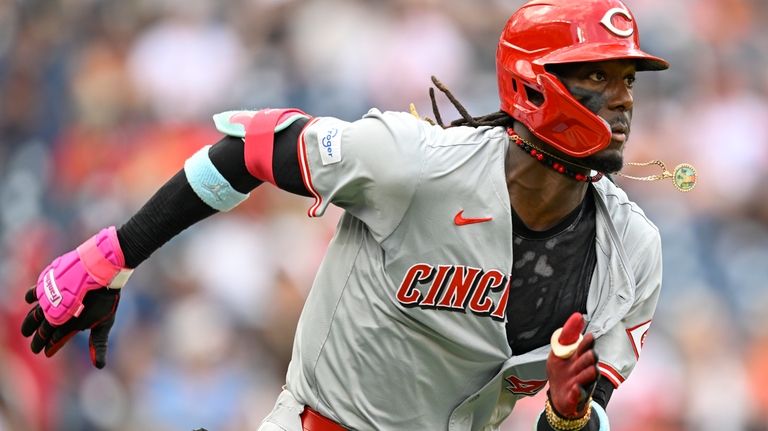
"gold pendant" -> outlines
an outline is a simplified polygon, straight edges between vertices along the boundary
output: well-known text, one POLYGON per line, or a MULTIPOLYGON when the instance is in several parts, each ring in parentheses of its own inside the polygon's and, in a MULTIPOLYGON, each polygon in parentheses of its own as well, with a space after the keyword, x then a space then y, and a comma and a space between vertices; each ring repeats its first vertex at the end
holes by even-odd
POLYGON ((688 192, 694 189, 697 181, 697 173, 695 169, 692 165, 685 163, 679 165, 674 169, 673 180, 675 187, 682 192, 688 192))
POLYGON ((667 170, 664 163, 660 159, 647 162, 629 162, 624 165, 629 166, 644 167, 654 165, 661 168, 662 174, 639 177, 625 174, 621 172, 616 173, 617 175, 634 180, 645 181, 655 181, 667 179, 672 179, 674 185, 680 192, 688 192, 694 189, 697 181, 697 173, 695 168, 690 164, 686 163, 680 164, 674 169, 674 173, 667 170))

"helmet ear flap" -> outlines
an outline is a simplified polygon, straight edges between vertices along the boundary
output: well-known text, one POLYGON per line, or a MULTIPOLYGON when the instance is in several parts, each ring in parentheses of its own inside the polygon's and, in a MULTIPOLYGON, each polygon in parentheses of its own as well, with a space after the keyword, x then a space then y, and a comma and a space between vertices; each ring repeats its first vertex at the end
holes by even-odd
POLYGON ((525 95, 529 103, 534 105, 539 108, 545 103, 545 98, 544 94, 531 86, 523 84, 524 92, 525 90, 525 95))
POLYGON ((533 132, 540 139, 566 154, 576 157, 584 157, 603 149, 610 144, 611 136, 610 127, 606 121, 590 111, 574 98, 561 81, 555 76, 545 71, 537 75, 534 83, 529 81, 504 67, 504 74, 499 74, 499 80, 502 109, 533 132))
POLYGON ((536 78, 542 91, 544 102, 535 117, 529 119, 535 122, 536 127, 530 127, 533 133, 541 139, 563 152, 575 157, 585 157, 603 149, 610 144, 611 132, 609 124, 602 118, 590 111, 574 98, 560 80, 548 73, 542 73, 536 78))
POLYGON ((515 108, 528 114, 532 114, 544 104, 545 99, 543 93, 524 81, 513 75, 511 79, 511 85, 514 92, 514 102, 515 108))

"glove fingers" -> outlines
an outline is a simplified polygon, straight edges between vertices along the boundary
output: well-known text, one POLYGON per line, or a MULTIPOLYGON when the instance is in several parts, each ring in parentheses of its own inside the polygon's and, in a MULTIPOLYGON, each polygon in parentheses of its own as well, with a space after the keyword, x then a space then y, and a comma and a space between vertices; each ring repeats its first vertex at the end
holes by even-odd
POLYGON ((21 328, 21 332, 24 337, 29 337, 39 328, 43 321, 45 321, 44 314, 40 306, 38 305, 30 310, 24 319, 21 328))
POLYGON ((578 356, 574 357, 574 363, 570 366, 573 372, 577 373, 586 368, 595 366, 597 362, 596 357, 593 350, 590 350, 578 356))
POLYGON ((33 338, 31 342, 31 350, 36 354, 40 352, 48 343, 53 332, 53 326, 47 321, 43 321, 35 332, 33 338))
POLYGON ((582 341, 577 348, 576 355, 581 355, 589 350, 593 348, 594 342, 594 335, 591 333, 586 333, 582 341))
POLYGON ((111 318, 91 329, 89 341, 89 348, 91 361, 96 368, 101 369, 106 365, 106 355, 108 344, 108 338, 109 332, 114 322, 114 315, 111 318))
POLYGON ((51 357, 57 353, 69 340, 77 334, 78 330, 74 329, 69 330, 68 332, 62 328, 58 328, 53 334, 45 348, 44 352, 47 357, 51 357))
POLYGON ((586 409, 591 407, 587 403, 590 400, 591 392, 586 391, 583 387, 579 387, 579 400, 577 404, 577 411, 586 413, 586 409))
POLYGON ((589 387, 597 378, 598 372, 596 367, 589 367, 580 371, 574 378, 574 382, 581 386, 589 387))
POLYGON ((26 291, 25 295, 25 300, 28 304, 32 304, 38 300, 36 292, 36 284, 26 291))
POLYGON ((565 323, 558 341, 562 344, 567 345, 575 343, 579 337, 584 328, 584 320, 582 315, 578 312, 574 312, 565 323))

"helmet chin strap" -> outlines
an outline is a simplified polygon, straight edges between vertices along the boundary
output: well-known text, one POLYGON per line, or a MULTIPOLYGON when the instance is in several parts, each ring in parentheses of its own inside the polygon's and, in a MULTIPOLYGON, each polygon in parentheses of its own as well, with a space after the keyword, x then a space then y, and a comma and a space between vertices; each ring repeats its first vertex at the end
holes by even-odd
MULTIPOLYGON (((564 175, 581 182, 597 182, 605 175, 598 171, 596 175, 586 175, 582 173, 573 171, 569 166, 584 170, 588 172, 593 172, 591 168, 569 161, 545 151, 519 136, 512 128, 508 128, 507 132, 513 142, 524 151, 543 164, 564 175)), ((657 166, 663 171, 659 174, 641 177, 629 175, 619 172, 614 173, 628 179, 647 182, 672 179, 675 187, 682 192, 688 192, 694 189, 697 181, 697 171, 691 164, 683 163, 676 166, 673 172, 667 170, 666 165, 660 159, 646 162, 626 162, 623 167, 632 166, 640 167, 657 166)))

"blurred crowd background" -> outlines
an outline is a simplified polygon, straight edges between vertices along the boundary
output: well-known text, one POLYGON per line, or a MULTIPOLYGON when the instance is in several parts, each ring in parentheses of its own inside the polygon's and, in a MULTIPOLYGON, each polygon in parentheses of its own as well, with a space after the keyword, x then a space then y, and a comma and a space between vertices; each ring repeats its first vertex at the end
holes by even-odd
MULTIPOLYGON (((22 296, 49 260, 74 247, 105 225, 122 223, 199 148, 219 139, 209 117, 222 110, 295 106, 313 114, 356 120, 371 107, 405 111, 413 101, 422 115, 431 115, 427 93, 432 73, 440 78, 475 116, 497 110, 494 50, 506 18, 524 2, 517 0, 293 0, 0 0, 0 431, 183 430, 204 426, 213 431, 255 430, 279 392, 289 358, 295 323, 340 211, 332 211, 317 221, 304 215, 310 202, 263 185, 238 210, 211 218, 173 240, 138 269, 122 297, 105 370, 96 371, 88 361, 87 336, 78 336, 54 358, 35 357, 18 332, 27 308, 22 296)), ((643 48, 670 60, 674 67, 665 73, 641 73, 636 83, 634 128, 627 152, 628 161, 664 160, 670 169, 684 161, 696 165, 701 181, 693 193, 679 194, 671 184, 617 180, 661 228, 664 247, 664 285, 661 301, 637 371, 615 394, 609 408, 614 431, 710 431, 768 430, 768 111, 768 2, 761 0, 628 0, 640 23, 643 48)), ((522 403, 505 425, 505 431, 527 430, 544 402, 539 398, 522 403)), ((626 173, 643 176, 658 173, 652 169, 634 168, 626 173)), ((443 118, 459 117, 443 99, 443 118)))

